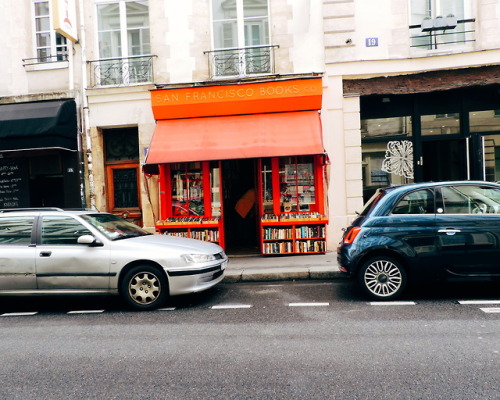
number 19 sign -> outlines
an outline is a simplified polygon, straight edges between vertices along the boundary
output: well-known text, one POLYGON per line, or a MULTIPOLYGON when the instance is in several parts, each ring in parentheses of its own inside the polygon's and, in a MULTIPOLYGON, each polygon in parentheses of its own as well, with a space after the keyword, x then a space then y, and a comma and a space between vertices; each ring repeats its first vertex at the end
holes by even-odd
POLYGON ((367 38, 366 37, 365 42, 366 47, 378 47, 378 38, 367 38))

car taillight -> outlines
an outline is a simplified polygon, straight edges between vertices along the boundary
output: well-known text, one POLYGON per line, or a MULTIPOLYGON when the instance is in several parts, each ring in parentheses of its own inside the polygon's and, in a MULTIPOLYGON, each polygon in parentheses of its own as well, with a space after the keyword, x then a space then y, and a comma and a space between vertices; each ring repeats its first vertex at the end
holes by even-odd
POLYGON ((353 243, 353 242, 362 229, 361 227, 354 227, 350 229, 344 238, 343 244, 346 245, 353 243))

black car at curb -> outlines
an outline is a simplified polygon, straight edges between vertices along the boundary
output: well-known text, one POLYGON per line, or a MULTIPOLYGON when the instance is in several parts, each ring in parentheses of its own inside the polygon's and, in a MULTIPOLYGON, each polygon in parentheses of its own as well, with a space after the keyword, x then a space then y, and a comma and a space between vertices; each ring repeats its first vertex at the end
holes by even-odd
POLYGON ((357 279, 359 284, 369 297, 379 300, 393 300, 403 293, 409 282, 489 280, 500 279, 500 184, 486 182, 460 181, 423 183, 380 188, 366 204, 363 210, 345 231, 338 251, 338 263, 341 271, 357 279))

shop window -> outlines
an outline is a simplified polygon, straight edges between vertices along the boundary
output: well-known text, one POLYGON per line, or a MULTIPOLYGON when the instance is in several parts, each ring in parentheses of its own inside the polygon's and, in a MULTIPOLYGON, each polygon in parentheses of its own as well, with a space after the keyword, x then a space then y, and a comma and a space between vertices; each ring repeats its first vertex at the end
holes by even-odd
POLYGON ((298 212, 302 211, 307 212, 312 211, 316 211, 316 199, 313 160, 312 156, 307 157, 289 157, 281 158, 279 167, 280 185, 280 198, 281 212, 298 212))
POLYGON ((204 187, 202 167, 202 162, 195 162, 191 163, 178 163, 171 166, 171 174, 170 178, 172 190, 172 216, 199 216, 205 214, 204 203, 204 187))
POLYGON ((67 43, 66 38, 52 29, 51 8, 50 2, 46 0, 33 0, 34 18, 34 36, 35 50, 36 58, 25 60, 26 64, 52 63, 67 60, 67 43))
POLYGON ((421 133, 423 136, 430 135, 439 135, 460 134, 460 113, 453 113, 451 114, 444 114, 422 115, 421 118, 421 133))
POLYGON ((394 184, 412 183, 414 179, 413 154, 412 121, 411 116, 403 116, 397 117, 370 119, 365 119, 361 121, 362 143, 362 164, 363 180, 364 200, 367 201, 378 187, 382 187, 394 184))
POLYGON ((129 1, 123 0, 107 1, 97 0, 97 15, 99 50, 99 63, 93 66, 94 71, 98 76, 100 85, 117 85, 150 82, 152 78, 152 73, 150 56, 151 51, 150 40, 149 15, 149 6, 148 1, 129 1))

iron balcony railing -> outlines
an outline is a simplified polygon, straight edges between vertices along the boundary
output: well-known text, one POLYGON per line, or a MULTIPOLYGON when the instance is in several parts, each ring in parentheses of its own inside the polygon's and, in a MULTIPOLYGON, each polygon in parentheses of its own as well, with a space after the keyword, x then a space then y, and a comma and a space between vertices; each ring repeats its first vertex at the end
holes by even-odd
POLYGON ((48 64, 53 63, 64 62, 68 61, 68 54, 65 52, 61 52, 56 55, 50 55, 41 57, 29 58, 22 59, 23 63, 23 66, 30 66, 42 64, 48 64))
POLYGON ((423 25, 409 25, 410 31, 411 47, 430 50, 445 49, 455 45, 463 44, 473 42, 475 41, 474 34, 474 25, 475 19, 468 19, 456 20, 455 18, 456 25, 431 28, 427 28, 423 25))
POLYGON ((218 77, 242 77, 261 74, 272 74, 275 72, 274 51, 277 45, 265 45, 261 46, 253 46, 242 48, 234 48, 210 51, 203 52, 208 55, 209 67, 210 75, 211 79, 218 77))
POLYGON ((136 56, 125 58, 109 58, 92 61, 88 61, 90 68, 90 74, 89 86, 92 87, 128 86, 138 84, 153 83, 153 61, 154 55, 144 55, 142 56, 136 56))

